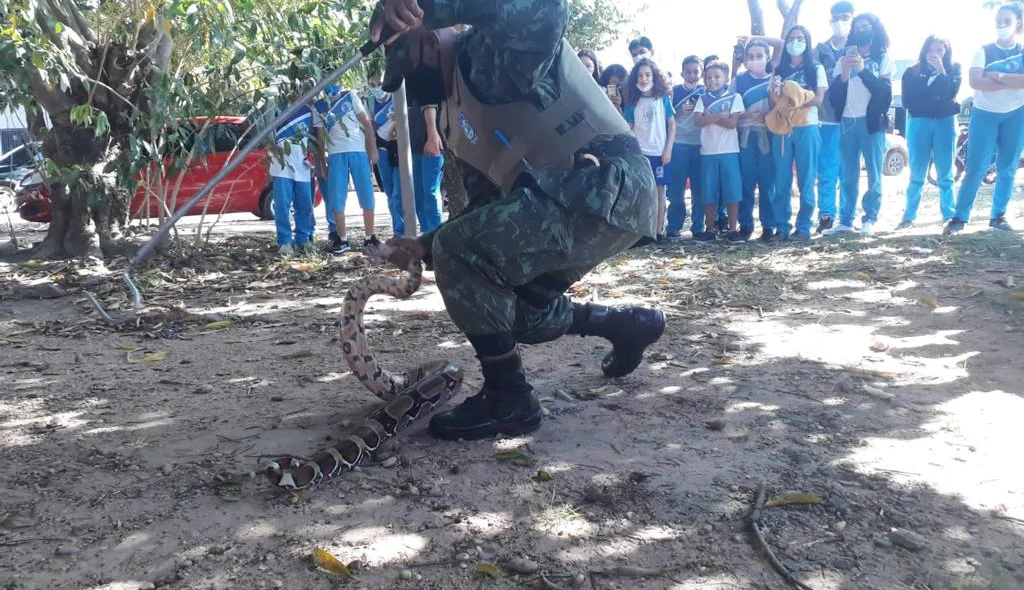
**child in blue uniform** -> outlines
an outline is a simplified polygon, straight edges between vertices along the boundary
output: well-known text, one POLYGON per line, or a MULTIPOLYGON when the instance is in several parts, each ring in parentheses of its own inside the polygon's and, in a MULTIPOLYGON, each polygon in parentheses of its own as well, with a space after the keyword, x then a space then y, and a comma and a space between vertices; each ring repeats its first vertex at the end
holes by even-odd
MULTIPOLYGON (((279 253, 283 256, 291 256, 297 248, 303 251, 312 250, 313 218, 313 202, 311 186, 312 168, 307 158, 308 144, 313 129, 313 114, 308 106, 303 106, 276 131, 275 138, 277 147, 271 155, 269 170, 273 186, 273 207, 279 253), (294 209, 294 233, 292 223, 294 209)), ((292 100, 298 97, 297 91, 288 98, 292 100)))
POLYGON ((701 96, 694 109, 696 126, 701 129, 701 187, 705 216, 705 232, 693 236, 696 241, 709 242, 717 239, 716 224, 719 207, 725 204, 728 214, 728 240, 735 242, 745 241, 738 227, 739 205, 742 199, 742 186, 739 155, 740 151, 737 126, 744 109, 742 97, 730 91, 727 84, 729 69, 727 65, 719 60, 705 66, 705 82, 706 92, 701 96))
POLYGON ((658 216, 657 233, 659 242, 665 241, 665 191, 671 180, 669 169, 676 130, 675 113, 669 93, 667 82, 658 67, 648 59, 644 58, 639 60, 631 72, 628 83, 624 114, 626 120, 638 138, 642 152, 649 159, 658 189, 658 216))
POLYGON ((785 240, 792 239, 808 242, 811 238, 812 221, 816 203, 815 187, 821 143, 818 115, 818 108, 822 102, 828 86, 828 81, 823 67, 815 61, 810 34, 806 27, 796 26, 788 32, 773 86, 773 97, 778 95, 784 82, 793 81, 805 89, 815 93, 815 98, 806 105, 809 109, 805 123, 794 127, 790 136, 772 136, 772 142, 776 181, 774 218, 780 237, 785 240), (792 226, 792 201, 791 197, 794 161, 796 166, 800 202, 796 223, 796 229, 790 234, 792 226))
POLYGON ((699 98, 704 92, 704 87, 701 83, 701 59, 696 56, 689 56, 683 60, 681 73, 684 83, 674 87, 672 100, 675 113, 676 131, 670 167, 670 183, 668 189, 668 216, 667 237, 672 238, 680 238, 687 212, 684 194, 689 181, 691 197, 691 230, 695 235, 704 231, 704 213, 701 205, 700 188, 700 141, 701 131, 694 123, 694 108, 699 98))
POLYGON ((931 35, 923 45, 917 65, 907 69, 902 78, 902 103, 909 113, 907 131, 911 176, 907 194, 906 208, 897 230, 910 228, 915 220, 925 180, 930 164, 934 161, 940 196, 940 206, 944 223, 954 218, 953 170, 957 137, 956 117, 961 109, 956 99, 961 86, 961 67, 952 61, 952 50, 948 41, 931 35))
POLYGON ((774 234, 773 205, 775 194, 775 173, 771 150, 771 141, 765 118, 770 111, 769 92, 771 76, 768 70, 770 47, 763 39, 752 39, 745 45, 745 72, 736 76, 730 87, 730 91, 741 95, 745 111, 740 117, 738 129, 742 180, 742 199, 739 209, 740 234, 743 240, 749 239, 754 230, 755 188, 758 192, 759 214, 762 231, 762 239, 769 240, 774 234))
POLYGON ((1004 5, 997 13, 996 22, 997 42, 983 47, 975 56, 970 72, 970 85, 975 90, 968 142, 967 167, 957 200, 954 219, 945 228, 945 234, 955 234, 962 230, 969 218, 981 181, 995 154, 997 175, 989 224, 993 229, 1012 230, 1005 218, 1006 210, 1012 194, 1015 175, 1024 140, 1024 50, 1020 42, 1024 27, 1024 8, 1018 1, 1004 5))

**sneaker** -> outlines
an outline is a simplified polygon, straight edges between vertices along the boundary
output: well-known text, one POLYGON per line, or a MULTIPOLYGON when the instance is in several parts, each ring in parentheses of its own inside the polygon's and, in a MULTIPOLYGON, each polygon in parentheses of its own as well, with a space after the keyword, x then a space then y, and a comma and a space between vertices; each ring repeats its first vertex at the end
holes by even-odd
POLYGON ((740 236, 744 242, 750 240, 753 234, 753 229, 748 229, 742 228, 738 231, 740 236))
POLYGON ((728 220, 724 219, 719 219, 716 223, 716 230, 719 235, 725 235, 728 231, 728 220))
POLYGON ((816 233, 821 234, 828 230, 832 229, 834 225, 833 217, 826 215, 820 217, 819 224, 817 228, 816 233))
POLYGON ((1004 216, 1000 216, 990 220, 989 227, 995 229, 1003 231, 1013 231, 1012 227, 1007 221, 1004 216))
POLYGON ((694 235, 693 240, 700 242, 713 242, 718 239, 718 235, 716 231, 706 231, 694 235))
POLYGON ((875 232, 874 227, 876 223, 871 221, 867 221, 862 224, 861 234, 864 236, 872 236, 875 232))
POLYGON ((294 255, 294 250, 291 244, 282 244, 278 246, 278 255, 284 257, 290 257, 294 255))
POLYGON ((351 250, 350 244, 348 239, 342 239, 335 234, 331 236, 329 247, 329 252, 333 255, 341 255, 351 250))
POLYGON ((765 243, 773 241, 777 237, 777 232, 773 229, 764 229, 758 240, 765 243))
POLYGON ((371 235, 365 238, 363 244, 363 248, 371 247, 375 248, 380 246, 381 244, 376 235, 371 235))
POLYGON ((296 245, 295 250, 301 255, 307 255, 312 254, 316 252, 316 248, 311 241, 307 241, 296 245))
POLYGON ((682 237, 681 232, 677 231, 669 231, 665 236, 668 241, 679 241, 682 237))
POLYGON ((840 223, 829 229, 822 231, 822 235, 827 236, 832 236, 839 235, 845 233, 857 233, 854 227, 840 223))
POLYGON ((741 243, 746 241, 741 232, 737 230, 731 230, 726 234, 726 238, 729 242, 734 243, 741 243))
POLYGON ((899 223, 895 229, 895 231, 899 231, 909 229, 913 226, 913 221, 904 220, 899 223))
POLYGON ((789 239, 790 241, 802 243, 810 243, 812 240, 810 233, 802 232, 798 230, 795 230, 790 234, 789 239))
POLYGON ((659 234, 656 238, 656 244, 661 245, 667 244, 668 242, 668 238, 663 234, 659 234))
POLYGON ((965 222, 956 218, 952 218, 946 226, 943 231, 943 235, 954 235, 958 234, 964 230, 965 226, 965 222))

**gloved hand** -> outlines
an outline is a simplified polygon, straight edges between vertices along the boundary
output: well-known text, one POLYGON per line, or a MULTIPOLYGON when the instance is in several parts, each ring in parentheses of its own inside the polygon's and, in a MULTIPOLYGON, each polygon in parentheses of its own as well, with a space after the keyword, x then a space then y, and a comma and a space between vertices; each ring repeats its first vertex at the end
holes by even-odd
POLYGON ((372 15, 370 25, 371 41, 377 43, 380 39, 385 26, 394 33, 400 34, 423 26, 422 20, 424 13, 417 0, 380 0, 372 15))

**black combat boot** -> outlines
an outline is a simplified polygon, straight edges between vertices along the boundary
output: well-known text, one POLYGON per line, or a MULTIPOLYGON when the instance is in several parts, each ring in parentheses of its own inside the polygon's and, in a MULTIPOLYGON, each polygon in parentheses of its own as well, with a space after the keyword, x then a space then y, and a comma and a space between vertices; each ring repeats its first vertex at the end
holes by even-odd
POLYGON ((664 313, 658 309, 634 307, 626 308, 612 308, 589 303, 584 305, 574 304, 573 321, 568 333, 584 336, 599 336, 611 341, 613 348, 602 361, 602 370, 607 377, 620 377, 630 374, 638 367, 642 359, 645 348, 660 339, 666 327, 666 319, 664 313))
POLYGON ((476 440, 492 437, 498 434, 519 435, 534 431, 541 426, 543 416, 539 401, 524 373, 518 347, 505 354, 493 357, 479 356, 485 383, 479 393, 469 398, 455 409, 433 416, 430 422, 430 433, 436 437, 445 440, 476 440))

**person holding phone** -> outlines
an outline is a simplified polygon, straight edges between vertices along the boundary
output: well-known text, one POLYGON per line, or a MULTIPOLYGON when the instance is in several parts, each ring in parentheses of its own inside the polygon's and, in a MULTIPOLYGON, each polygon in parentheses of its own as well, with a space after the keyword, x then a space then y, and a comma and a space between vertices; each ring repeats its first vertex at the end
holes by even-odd
POLYGON ((701 132, 694 122, 694 108, 705 89, 700 83, 702 74, 700 57, 693 55, 683 59, 681 73, 684 83, 674 86, 672 100, 675 111, 676 131, 670 168, 670 183, 667 191, 668 207, 667 238, 672 239, 680 239, 687 213, 685 198, 685 189, 689 181, 691 197, 691 230, 694 235, 704 233, 704 214, 701 206, 700 191, 700 156, 701 132))
POLYGON ((613 64, 604 69, 599 82, 600 86, 605 89, 605 93, 621 114, 623 112, 622 97, 622 86, 627 79, 629 74, 625 67, 619 64, 613 64))
POLYGON ((882 197, 882 166, 885 150, 885 136, 889 122, 888 112, 892 102, 892 77, 897 68, 888 54, 889 37, 883 24, 875 14, 865 13, 854 17, 845 55, 834 70, 829 99, 836 112, 842 114, 841 154, 844 172, 844 188, 840 201, 839 224, 823 233, 830 236, 855 231, 854 222, 859 196, 860 165, 862 155, 867 172, 868 185, 862 200, 863 212, 861 234, 868 236, 873 234, 880 210, 882 197))
POLYGON ((911 171, 905 211, 897 230, 907 229, 913 226, 929 166, 934 162, 940 195, 940 205, 943 221, 947 222, 954 217, 953 170, 957 137, 956 117, 960 111, 960 105, 956 100, 962 82, 960 65, 953 62, 951 45, 948 40, 932 35, 927 38, 921 50, 918 63, 907 69, 902 78, 903 105, 908 109, 910 115, 907 126, 907 136, 911 171))
POLYGON ((1008 231, 1013 230, 1004 216, 1013 192, 1015 176, 1024 141, 1024 49, 1021 44, 1021 37, 1024 32, 1024 6, 1019 2, 1012 2, 1001 6, 996 15, 996 41, 981 48, 974 57, 970 71, 970 84, 975 92, 968 139, 967 167, 957 199, 954 218, 947 224, 944 233, 948 235, 960 233, 969 219, 983 177, 995 156, 997 173, 989 224, 992 229, 1008 231))

